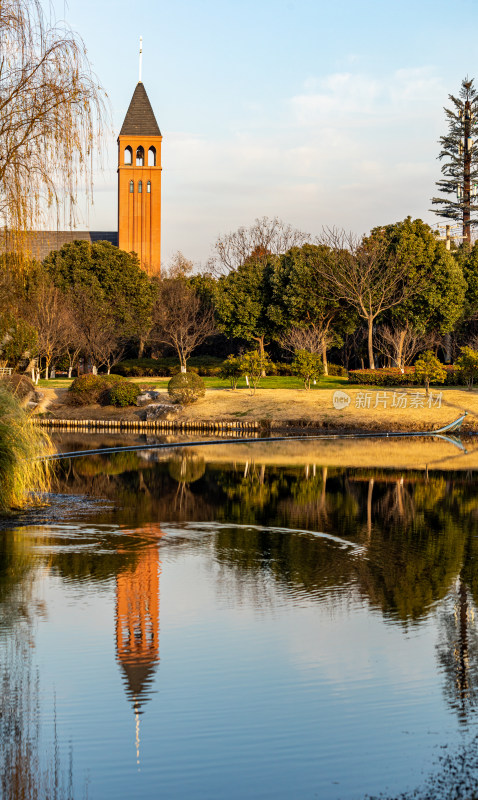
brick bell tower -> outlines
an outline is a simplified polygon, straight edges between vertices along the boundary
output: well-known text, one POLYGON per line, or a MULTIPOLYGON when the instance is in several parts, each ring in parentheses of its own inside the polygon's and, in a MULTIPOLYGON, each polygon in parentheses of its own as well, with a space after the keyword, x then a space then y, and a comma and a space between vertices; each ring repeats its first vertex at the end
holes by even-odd
POLYGON ((160 275, 161 215, 161 148, 162 136, 144 86, 140 79, 135 89, 118 138, 118 245, 120 249, 136 252, 142 266, 149 275, 160 275))

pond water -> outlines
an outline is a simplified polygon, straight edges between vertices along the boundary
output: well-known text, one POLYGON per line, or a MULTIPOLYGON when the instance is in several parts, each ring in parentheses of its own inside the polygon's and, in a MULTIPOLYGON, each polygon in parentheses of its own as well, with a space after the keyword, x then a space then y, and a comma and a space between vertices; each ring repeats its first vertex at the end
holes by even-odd
MULTIPOLYGON (((324 444, 316 444, 313 455, 300 449, 256 443, 247 447, 224 444, 217 449, 143 451, 63 459, 49 507, 4 522, 0 542, 0 757, 2 796, 7 800, 22 798, 262 798, 469 797, 478 784, 477 725, 478 673, 478 495, 475 469, 458 469, 453 459, 427 469, 335 465, 324 444)), ((97 445, 95 439, 59 439, 62 451, 97 445)), ((400 442, 401 453, 409 454, 410 443, 400 442)))

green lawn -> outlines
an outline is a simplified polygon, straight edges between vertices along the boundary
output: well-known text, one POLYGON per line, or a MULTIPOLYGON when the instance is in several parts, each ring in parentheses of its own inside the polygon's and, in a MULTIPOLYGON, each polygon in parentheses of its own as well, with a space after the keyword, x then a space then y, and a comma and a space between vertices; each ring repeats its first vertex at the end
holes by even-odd
POLYGON ((40 379, 38 383, 38 388, 67 388, 72 384, 72 379, 64 378, 60 378, 58 379, 54 379, 50 380, 40 379))
MULTIPOLYGON (((303 382, 296 377, 282 376, 272 376, 261 379, 259 388, 264 389, 299 389, 303 388, 303 382)), ((319 383, 311 389, 334 389, 341 388, 347 382, 347 378, 333 377, 328 376, 321 379, 319 383)), ((166 388, 170 378, 133 378, 134 382, 160 388, 166 388)), ((217 377, 203 377, 207 389, 226 389, 230 388, 229 381, 221 379, 217 377)), ((245 379, 241 379, 238 384, 238 389, 247 388, 245 379)))
MULTIPOLYGON (((303 388, 303 383, 297 377, 279 376, 272 376, 261 379, 259 388, 264 389, 298 389, 303 388)), ((313 389, 329 389, 334 390, 338 388, 343 388, 347 382, 347 378, 327 376, 322 378, 315 387, 310 387, 313 389)), ((153 387, 166 388, 170 378, 141 377, 141 378, 128 379, 136 383, 153 387)), ((71 384, 72 380, 65 378, 60 378, 47 381, 43 379, 39 381, 39 387, 44 388, 68 388, 71 384)), ((212 389, 224 389, 229 388, 229 382, 216 377, 205 377, 203 379, 207 388, 212 389)), ((246 388, 245 380, 241 379, 238 384, 238 388, 246 388)))

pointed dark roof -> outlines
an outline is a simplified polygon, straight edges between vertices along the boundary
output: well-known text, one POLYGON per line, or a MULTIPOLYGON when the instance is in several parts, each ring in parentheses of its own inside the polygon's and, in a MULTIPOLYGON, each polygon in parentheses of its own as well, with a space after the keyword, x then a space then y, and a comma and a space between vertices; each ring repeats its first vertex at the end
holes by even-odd
POLYGON ((151 688, 154 681, 155 674, 158 664, 157 660, 153 661, 146 659, 136 658, 127 660, 121 659, 120 664, 122 669, 125 688, 128 698, 139 706, 140 706, 150 698, 151 694, 151 688))
POLYGON ((146 91, 142 82, 138 82, 134 92, 119 135, 139 136, 162 136, 158 125, 146 91))

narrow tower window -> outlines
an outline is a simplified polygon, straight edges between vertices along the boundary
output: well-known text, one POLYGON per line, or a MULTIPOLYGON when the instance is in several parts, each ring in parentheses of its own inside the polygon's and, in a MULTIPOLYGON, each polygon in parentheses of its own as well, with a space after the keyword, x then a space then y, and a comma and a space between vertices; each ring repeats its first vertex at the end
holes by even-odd
POLYGON ((147 193, 151 193, 151 181, 148 181, 147 184, 147 193))
POLYGON ((138 183, 138 193, 142 193, 142 182, 141 179, 138 183))
POLYGON ((134 192, 134 182, 132 179, 129 183, 129 192, 132 193, 134 192))
POLYGON ((151 146, 148 151, 148 167, 152 167, 156 166, 156 148, 153 146, 151 146))
POLYGON ((124 154, 124 164, 127 165, 132 165, 133 152, 131 146, 127 146, 125 149, 124 154))
POLYGON ((136 155, 136 166, 141 166, 141 168, 144 164, 144 149, 141 145, 137 148, 136 155))

